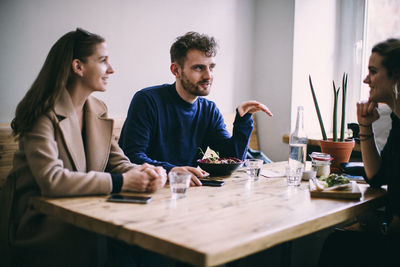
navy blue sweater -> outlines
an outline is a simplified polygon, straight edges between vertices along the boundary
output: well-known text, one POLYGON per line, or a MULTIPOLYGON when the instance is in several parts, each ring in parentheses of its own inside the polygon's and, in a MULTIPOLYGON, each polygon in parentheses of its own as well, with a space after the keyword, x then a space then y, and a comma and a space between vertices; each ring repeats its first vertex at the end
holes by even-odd
POLYGON ((215 103, 202 97, 198 97, 196 101, 192 104, 185 101, 178 95, 174 84, 165 84, 143 89, 137 92, 132 99, 125 122, 122 129, 119 144, 131 161, 137 164, 147 163, 164 167, 167 171, 176 166, 197 166, 197 160, 201 158, 198 147, 205 151, 208 146, 219 153, 221 157, 236 157, 243 160, 246 155, 249 140, 253 127, 253 121, 250 113, 240 117, 236 111, 232 138, 227 131, 223 118, 215 103))

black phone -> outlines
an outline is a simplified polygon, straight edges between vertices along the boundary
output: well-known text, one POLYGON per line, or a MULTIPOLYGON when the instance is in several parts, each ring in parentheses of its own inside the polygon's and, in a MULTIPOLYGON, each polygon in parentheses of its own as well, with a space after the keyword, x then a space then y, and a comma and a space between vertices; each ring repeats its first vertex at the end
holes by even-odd
POLYGON ((210 180, 200 179, 201 182, 203 186, 216 186, 216 187, 224 185, 225 182, 224 181, 214 180, 210 180))
POLYGON ((345 163, 341 163, 340 166, 341 169, 344 173, 355 176, 365 176, 365 173, 364 166, 363 162, 349 162, 345 163))
POLYGON ((142 196, 130 196, 118 194, 113 194, 106 200, 110 202, 130 203, 134 203, 145 204, 149 203, 152 199, 152 197, 142 196))

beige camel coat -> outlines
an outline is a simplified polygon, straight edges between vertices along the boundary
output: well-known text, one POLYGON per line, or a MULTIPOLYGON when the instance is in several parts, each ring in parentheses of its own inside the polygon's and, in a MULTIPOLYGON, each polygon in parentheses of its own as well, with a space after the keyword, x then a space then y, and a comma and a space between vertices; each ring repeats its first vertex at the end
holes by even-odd
POLYGON ((39 118, 32 130, 19 141, 19 149, 14 157, 13 168, 4 187, 0 204, 0 239, 0 243, 11 246, 9 253, 13 261, 17 260, 21 266, 93 266, 97 264, 97 236, 91 233, 60 221, 52 217, 41 214, 29 206, 29 197, 36 196, 63 197, 84 195, 107 194, 112 191, 111 173, 122 173, 134 167, 123 153, 112 136, 113 120, 108 118, 105 104, 94 97, 89 97, 85 105, 85 131, 81 132, 69 93, 65 90, 56 105, 54 110, 39 118))

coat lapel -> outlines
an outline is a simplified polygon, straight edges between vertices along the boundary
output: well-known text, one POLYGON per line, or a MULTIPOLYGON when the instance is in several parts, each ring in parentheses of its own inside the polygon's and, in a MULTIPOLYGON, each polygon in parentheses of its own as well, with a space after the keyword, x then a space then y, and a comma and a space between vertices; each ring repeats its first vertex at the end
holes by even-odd
POLYGON ((106 117, 106 109, 105 105, 94 97, 89 97, 85 104, 86 144, 86 152, 87 166, 88 170, 100 171, 104 171, 106 167, 109 158, 112 134, 113 124, 113 120, 106 117))
POLYGON ((77 171, 81 171, 86 172, 86 160, 84 146, 79 125, 78 119, 74 110, 71 98, 67 90, 64 90, 55 107, 55 111, 57 115, 63 117, 59 122, 59 128, 65 142, 68 151, 75 166, 77 171))

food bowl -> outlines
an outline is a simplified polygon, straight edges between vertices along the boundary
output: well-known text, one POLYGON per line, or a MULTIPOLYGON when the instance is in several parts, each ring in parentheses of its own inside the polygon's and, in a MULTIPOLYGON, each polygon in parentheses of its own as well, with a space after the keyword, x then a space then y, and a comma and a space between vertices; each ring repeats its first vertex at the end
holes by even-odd
POLYGON ((210 159, 201 159, 197 161, 200 168, 210 174, 210 176, 224 176, 232 174, 235 170, 242 166, 243 163, 244 162, 236 158, 231 157, 227 158, 219 158, 219 159, 215 161, 211 161, 210 159))

